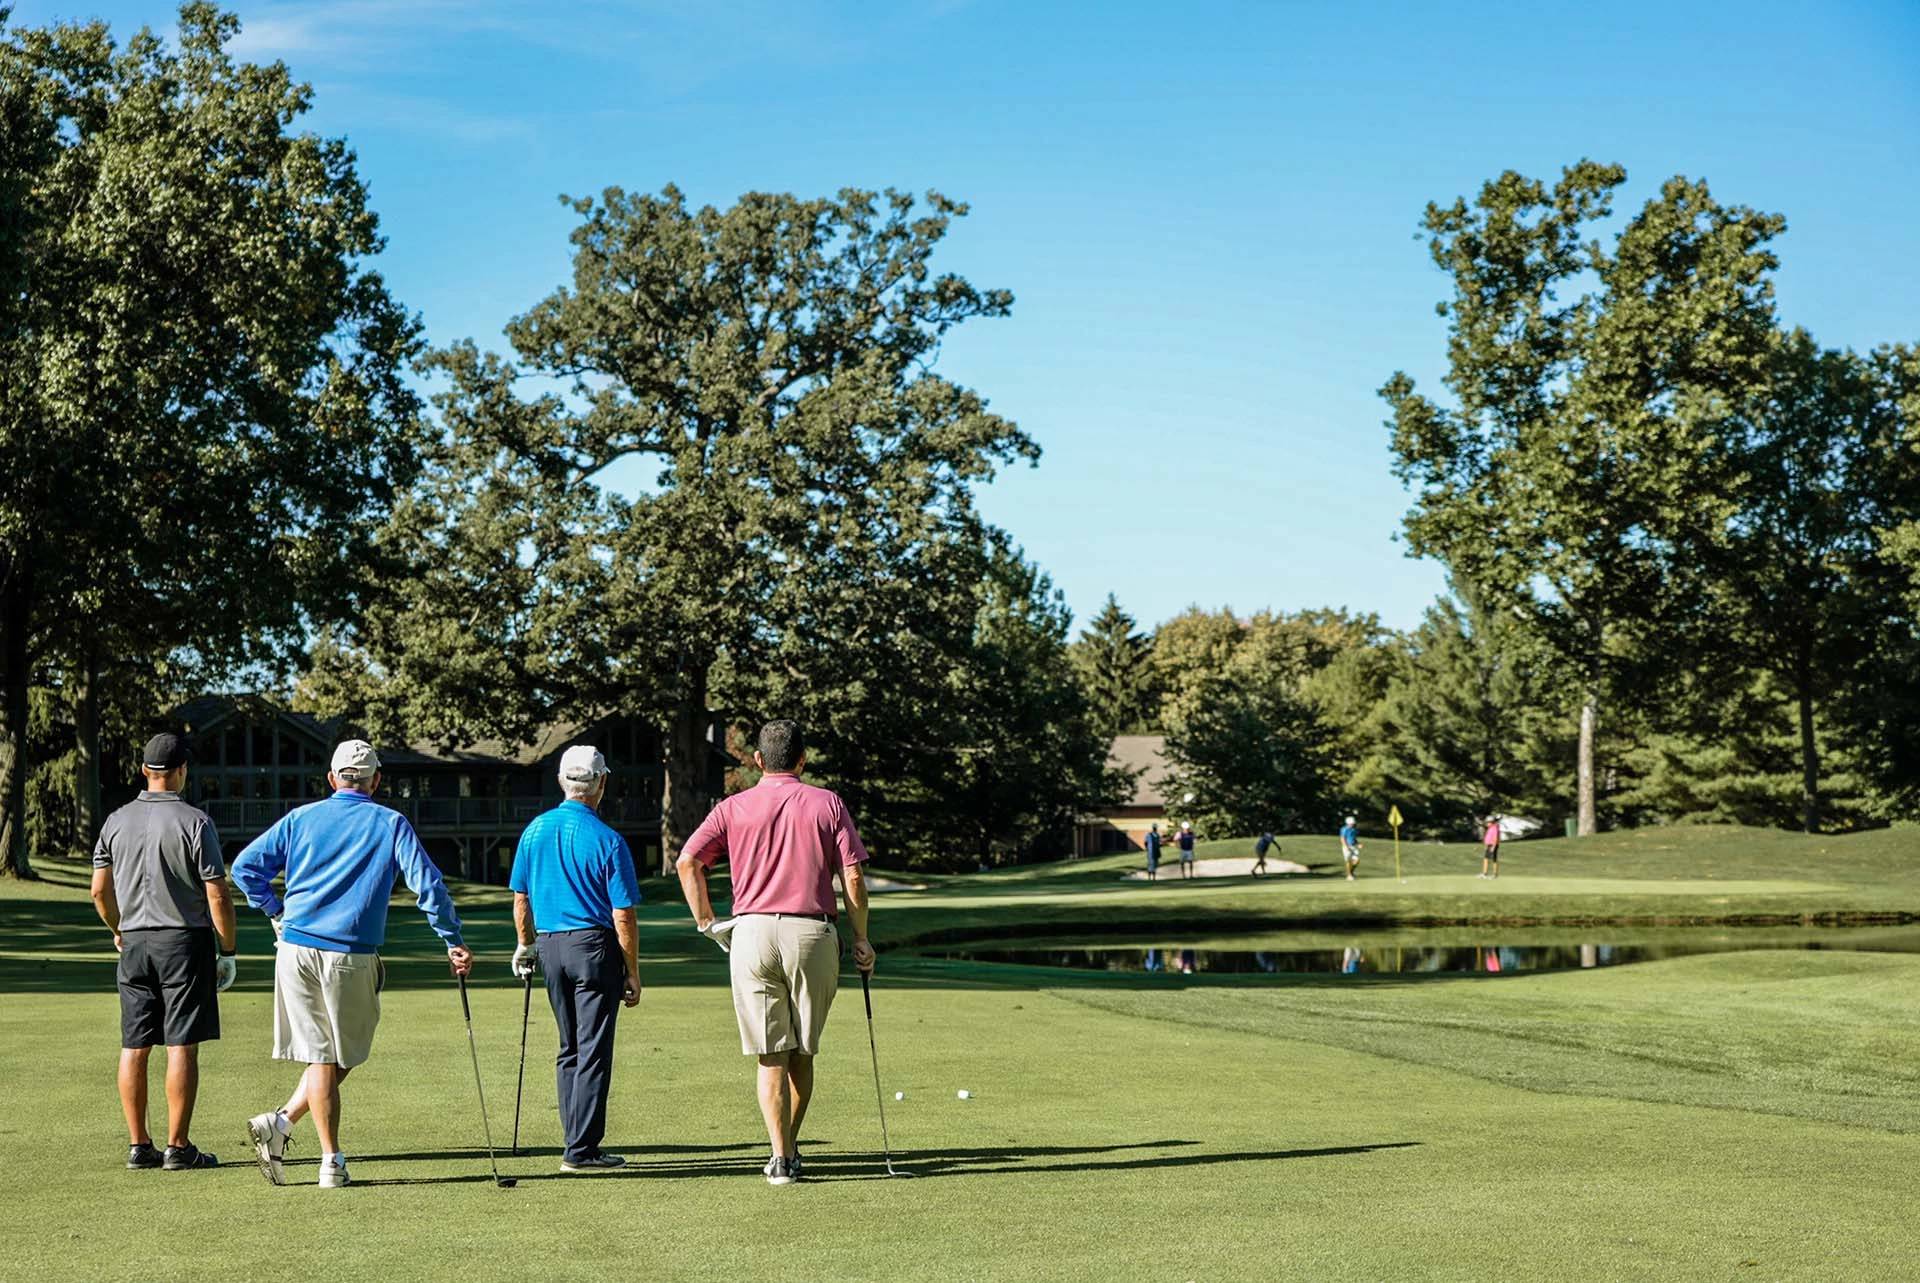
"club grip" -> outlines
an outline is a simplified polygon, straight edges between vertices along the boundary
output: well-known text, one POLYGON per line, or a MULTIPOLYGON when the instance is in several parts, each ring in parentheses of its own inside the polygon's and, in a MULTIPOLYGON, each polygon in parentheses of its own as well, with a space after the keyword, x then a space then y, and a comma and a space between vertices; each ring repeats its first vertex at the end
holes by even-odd
POLYGON ((471 1015, 465 976, 456 975, 463 1012, 463 1018, 471 1025, 471 1015))
POLYGON ((872 1018, 870 983, 870 973, 861 971, 861 979, 866 1015, 870 1022, 872 1018))

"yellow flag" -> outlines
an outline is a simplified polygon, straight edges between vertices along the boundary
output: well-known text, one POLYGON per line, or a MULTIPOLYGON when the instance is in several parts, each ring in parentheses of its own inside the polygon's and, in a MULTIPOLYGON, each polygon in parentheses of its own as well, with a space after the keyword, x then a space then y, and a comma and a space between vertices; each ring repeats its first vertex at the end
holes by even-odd
POLYGON ((1403 822, 1403 818, 1397 804, 1392 806, 1388 819, 1391 826, 1396 829, 1402 826, 1403 822))

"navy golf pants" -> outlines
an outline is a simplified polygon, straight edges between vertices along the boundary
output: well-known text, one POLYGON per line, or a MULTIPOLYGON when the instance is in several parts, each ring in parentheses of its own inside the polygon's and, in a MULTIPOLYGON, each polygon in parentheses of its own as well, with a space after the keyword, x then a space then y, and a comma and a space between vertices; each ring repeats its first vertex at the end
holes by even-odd
POLYGON ((556 1068, 558 1104, 566 1142, 564 1159, 571 1162, 589 1158, 598 1152, 605 1133, 607 1104, 614 1055, 616 1018, 622 1003, 625 973, 624 958, 615 932, 607 927, 539 934, 537 944, 547 991, 560 1036, 556 1068))

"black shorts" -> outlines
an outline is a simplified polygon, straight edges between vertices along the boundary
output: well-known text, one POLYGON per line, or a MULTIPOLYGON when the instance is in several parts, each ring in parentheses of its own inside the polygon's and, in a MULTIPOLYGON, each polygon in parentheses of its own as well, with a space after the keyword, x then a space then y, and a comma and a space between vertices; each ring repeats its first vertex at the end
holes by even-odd
POLYGON ((125 931, 117 975, 121 1006, 123 1048, 143 1048, 161 1044, 176 1046, 218 1040, 220 1032, 217 998, 216 938, 211 928, 181 928, 125 931))

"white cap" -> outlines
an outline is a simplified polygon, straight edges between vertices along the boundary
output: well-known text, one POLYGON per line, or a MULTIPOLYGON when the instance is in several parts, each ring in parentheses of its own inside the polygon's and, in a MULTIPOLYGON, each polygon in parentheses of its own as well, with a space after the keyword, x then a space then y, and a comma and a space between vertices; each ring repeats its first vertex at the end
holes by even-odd
POLYGON ((380 769, 381 761, 374 747, 366 741, 358 739, 349 739, 336 746, 331 761, 331 771, 346 777, 358 778, 370 775, 380 769))
POLYGON ((1345 823, 1348 825, 1353 825, 1357 823, 1356 819, 1352 816, 1347 816, 1345 823))
POLYGON ((1192 826, 1190 821, 1182 821, 1181 826, 1182 830, 1190 830, 1192 826))
POLYGON ((597 748, 587 745, 576 745, 565 750, 561 757, 558 770, 559 778, 564 781, 589 782, 611 773, 604 757, 597 748))

